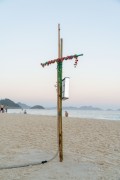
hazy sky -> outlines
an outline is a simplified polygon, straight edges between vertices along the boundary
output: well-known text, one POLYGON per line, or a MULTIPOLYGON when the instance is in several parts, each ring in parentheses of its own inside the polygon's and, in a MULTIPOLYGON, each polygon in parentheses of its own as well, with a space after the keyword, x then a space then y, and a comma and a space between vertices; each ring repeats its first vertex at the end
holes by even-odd
POLYGON ((56 106, 56 89, 55 87, 57 75, 56 64, 53 64, 47 67, 43 68, 39 65, 51 59, 57 58, 58 54, 58 36, 57 32, 58 22, 61 26, 61 36, 63 39, 63 55, 65 56, 75 54, 83 53, 84 57, 79 57, 78 67, 74 69, 74 61, 66 61, 63 65, 63 77, 70 77, 70 99, 63 102, 63 106, 73 106, 90 105, 109 108, 120 108, 120 0, 36 0, 0 0, 0 99, 9 98, 16 102, 22 102, 31 105, 39 104, 47 107, 52 106, 56 106))

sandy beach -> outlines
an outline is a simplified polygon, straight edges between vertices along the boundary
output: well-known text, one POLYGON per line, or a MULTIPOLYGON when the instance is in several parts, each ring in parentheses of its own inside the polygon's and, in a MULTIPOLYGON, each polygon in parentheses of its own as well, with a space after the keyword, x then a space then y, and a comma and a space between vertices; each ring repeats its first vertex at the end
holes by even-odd
POLYGON ((51 180, 92 180, 97 180, 101 179, 110 180, 120 180, 120 121, 96 120, 91 119, 69 118, 64 117, 63 120, 63 162, 59 162, 59 156, 55 154, 58 152, 57 135, 57 118, 54 116, 47 116, 16 114, 4 114, 0 113, 0 180, 51 180), (23 167, 19 168, 9 168, 17 166, 16 167, 27 164, 31 164, 33 163, 38 163, 39 165, 23 167), (44 164, 39 164, 40 162, 45 160, 49 161, 44 164))

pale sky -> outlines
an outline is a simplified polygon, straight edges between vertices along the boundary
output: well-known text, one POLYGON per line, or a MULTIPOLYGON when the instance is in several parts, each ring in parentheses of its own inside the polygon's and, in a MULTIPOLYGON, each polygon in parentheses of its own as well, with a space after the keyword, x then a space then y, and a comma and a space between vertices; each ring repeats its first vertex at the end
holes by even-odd
POLYGON ((74 68, 74 60, 63 62, 63 77, 70 77, 70 99, 63 102, 63 106, 75 106, 79 107, 83 105, 89 105, 106 108, 120 108, 120 0, 114 0, 53 0, 0 0, 0 99, 8 98, 16 102, 21 102, 30 105, 34 105, 39 104, 45 107, 56 106, 57 96, 55 87, 57 76, 56 63, 44 68, 39 64, 57 58, 58 54, 58 35, 57 28, 59 22, 61 27, 61 38, 63 38, 63 56, 83 53, 84 57, 79 57, 78 67, 74 68))

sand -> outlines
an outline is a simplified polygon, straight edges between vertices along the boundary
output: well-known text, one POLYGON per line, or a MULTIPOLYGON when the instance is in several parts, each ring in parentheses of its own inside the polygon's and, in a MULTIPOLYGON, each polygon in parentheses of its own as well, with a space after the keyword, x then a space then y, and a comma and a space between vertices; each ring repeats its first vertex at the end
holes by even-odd
POLYGON ((120 180, 120 121, 96 120, 91 119, 69 118, 63 117, 63 162, 59 162, 59 156, 55 154, 58 152, 57 137, 57 118, 54 116, 45 116, 22 114, 4 114, 0 113, 0 176, 0 180, 57 180, 97 180, 101 179, 110 180, 120 180), (38 163, 45 160, 49 161, 48 163, 32 166, 18 168, 4 169, 8 167, 26 165, 24 164, 38 163))

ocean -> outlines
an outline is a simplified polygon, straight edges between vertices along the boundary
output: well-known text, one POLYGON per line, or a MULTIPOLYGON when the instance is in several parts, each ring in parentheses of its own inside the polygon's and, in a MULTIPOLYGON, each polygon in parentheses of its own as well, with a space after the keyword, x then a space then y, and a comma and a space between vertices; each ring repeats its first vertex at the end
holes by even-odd
MULTIPOLYGON (((65 111, 67 111, 69 115, 69 117, 86 118, 96 119, 111 120, 120 120, 120 111, 113 110, 109 111, 103 110, 70 110, 64 109, 62 112, 64 118, 65 114, 65 111)), ((57 115, 57 110, 55 109, 39 109, 41 110, 37 109, 26 109, 27 114, 42 115, 58 116, 57 115)), ((24 113, 24 110, 18 109, 8 109, 8 113, 24 113)))

